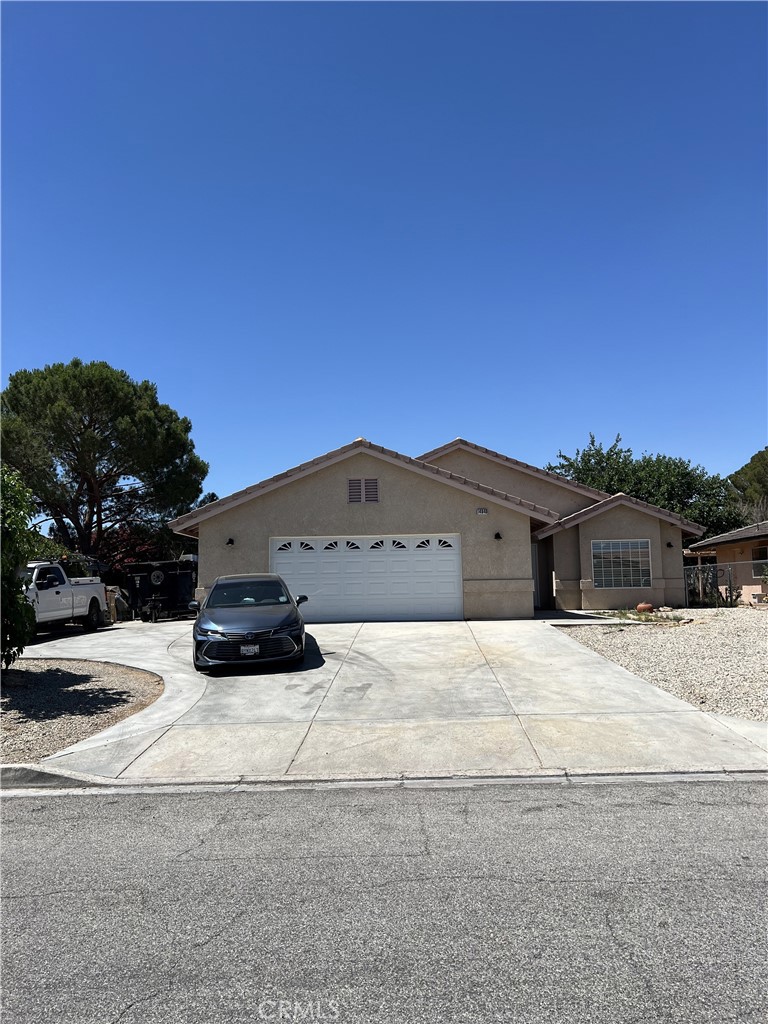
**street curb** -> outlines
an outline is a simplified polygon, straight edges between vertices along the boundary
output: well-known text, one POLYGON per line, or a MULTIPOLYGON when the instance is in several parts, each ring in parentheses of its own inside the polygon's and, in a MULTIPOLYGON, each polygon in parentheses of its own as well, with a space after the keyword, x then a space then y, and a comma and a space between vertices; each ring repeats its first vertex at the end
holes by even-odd
POLYGON ((87 788, 101 785, 105 781, 103 777, 84 775, 77 773, 66 773, 29 764, 11 764, 9 765, 0 765, 0 788, 87 788))
POLYGON ((537 774, 532 772, 504 775, 471 774, 426 776, 411 775, 384 776, 373 778, 342 776, 322 778, 296 776, 211 778, 194 779, 175 777, 159 779, 112 779, 108 777, 71 772, 30 764, 0 765, 0 790, 7 795, 14 791, 58 790, 73 791, 124 791, 181 792, 199 790, 237 792, 315 788, 450 788, 494 785, 547 784, 573 785, 626 783, 630 782, 665 783, 688 781, 768 781, 768 771, 762 768, 752 769, 711 768, 680 771, 645 771, 634 769, 625 771, 578 773, 565 769, 537 774))

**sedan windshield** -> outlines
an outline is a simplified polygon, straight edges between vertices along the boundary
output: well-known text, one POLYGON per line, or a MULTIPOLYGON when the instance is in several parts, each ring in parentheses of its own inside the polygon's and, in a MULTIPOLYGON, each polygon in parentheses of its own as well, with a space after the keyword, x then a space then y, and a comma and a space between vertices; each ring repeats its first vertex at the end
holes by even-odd
POLYGON ((225 582, 214 587, 210 594, 206 603, 207 608, 217 608, 262 605, 280 605, 289 603, 289 598, 283 586, 277 581, 270 580, 262 581, 245 581, 225 582))

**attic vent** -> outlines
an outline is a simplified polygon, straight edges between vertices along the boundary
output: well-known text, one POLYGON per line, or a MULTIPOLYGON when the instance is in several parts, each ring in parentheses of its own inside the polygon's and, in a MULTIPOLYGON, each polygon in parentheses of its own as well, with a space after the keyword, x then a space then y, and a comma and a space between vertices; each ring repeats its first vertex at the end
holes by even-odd
POLYGON ((362 503, 362 480, 358 478, 356 479, 348 479, 348 503, 362 503))
POLYGON ((377 503, 379 500, 379 492, 378 479, 374 478, 372 479, 366 478, 364 484, 364 499, 366 503, 377 503))
POLYGON ((348 481, 348 503, 379 503, 379 487, 377 478, 350 478, 348 481))

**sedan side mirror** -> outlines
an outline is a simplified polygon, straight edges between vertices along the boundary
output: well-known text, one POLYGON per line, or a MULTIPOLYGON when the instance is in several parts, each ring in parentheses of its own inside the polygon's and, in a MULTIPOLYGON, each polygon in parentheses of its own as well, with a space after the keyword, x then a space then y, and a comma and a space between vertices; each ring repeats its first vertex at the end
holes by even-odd
POLYGON ((308 595, 300 595, 296 598, 296 602, 297 606, 308 601, 309 600, 307 596, 308 595))
POLYGON ((200 608, 200 604, 198 600, 194 600, 188 603, 188 609, 195 612, 199 612, 200 608))

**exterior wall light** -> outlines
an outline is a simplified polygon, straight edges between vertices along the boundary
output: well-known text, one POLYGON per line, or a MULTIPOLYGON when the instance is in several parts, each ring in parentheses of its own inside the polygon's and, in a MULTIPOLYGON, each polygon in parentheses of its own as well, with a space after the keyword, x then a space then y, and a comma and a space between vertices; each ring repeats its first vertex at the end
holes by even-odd
POLYGON ((494 536, 494 539, 498 541, 503 539, 501 534, 500 532, 496 532, 494 536))
POLYGON ((669 540, 666 544, 667 548, 673 548, 674 544, 670 541, 669 540))
POLYGON ((234 544, 234 539, 230 537, 226 542, 226 546, 233 546, 234 544))

